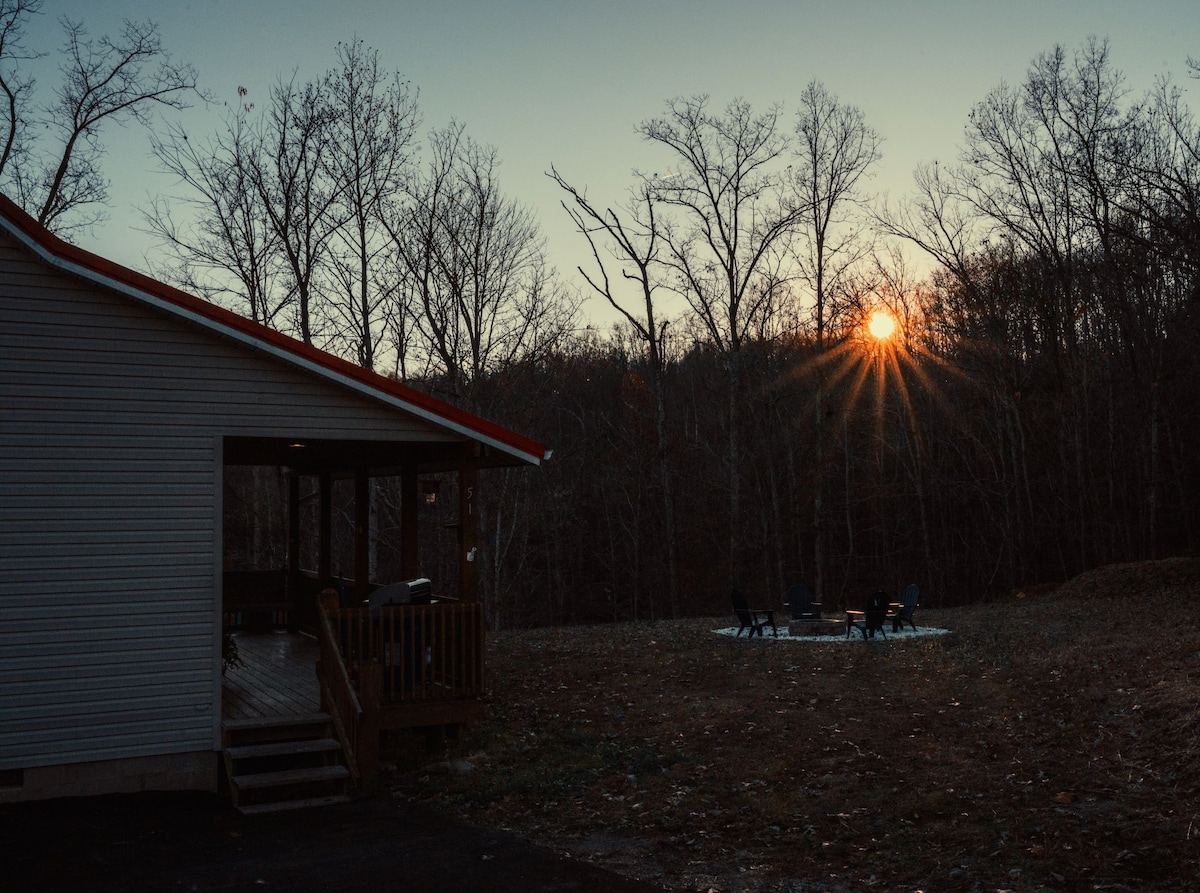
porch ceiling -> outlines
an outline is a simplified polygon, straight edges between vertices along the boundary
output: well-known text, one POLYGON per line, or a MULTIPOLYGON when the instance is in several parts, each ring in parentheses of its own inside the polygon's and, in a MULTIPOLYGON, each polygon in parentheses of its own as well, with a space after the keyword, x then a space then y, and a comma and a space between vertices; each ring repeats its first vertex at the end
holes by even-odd
POLYGON ((465 462, 470 466, 485 467, 516 464, 512 459, 474 442, 422 442, 246 437, 227 437, 224 441, 224 464, 229 465, 259 465, 285 467, 303 474, 311 474, 368 469, 371 474, 381 476, 400 473, 405 467, 427 472, 458 469, 465 462))

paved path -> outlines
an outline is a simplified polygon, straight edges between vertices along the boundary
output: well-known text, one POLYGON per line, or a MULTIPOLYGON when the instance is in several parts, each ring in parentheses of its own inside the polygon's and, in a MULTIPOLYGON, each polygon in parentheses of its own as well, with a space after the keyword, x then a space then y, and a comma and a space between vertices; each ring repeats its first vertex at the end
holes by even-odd
POLYGON ((466 890, 493 893, 661 893, 661 887, 628 880, 586 863, 569 860, 512 835, 460 823, 408 803, 380 797, 324 808, 260 816, 241 816, 219 798, 195 794, 136 794, 6 805, 0 805, 0 890, 27 893, 133 893, 137 891, 231 891, 353 893, 459 893, 466 890))

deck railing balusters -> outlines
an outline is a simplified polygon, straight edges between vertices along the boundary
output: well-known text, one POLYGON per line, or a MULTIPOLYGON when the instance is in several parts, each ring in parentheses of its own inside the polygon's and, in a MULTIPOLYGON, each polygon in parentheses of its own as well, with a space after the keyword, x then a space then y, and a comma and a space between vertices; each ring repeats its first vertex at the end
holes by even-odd
POLYGON ((484 628, 482 604, 476 602, 378 608, 340 607, 336 598, 322 598, 319 605, 320 664, 318 669, 323 695, 335 716, 335 725, 356 765, 351 767, 357 777, 372 778, 378 769, 380 730, 414 726, 454 724, 479 718, 484 678, 484 628))
POLYGON ((323 611, 331 626, 333 641, 340 644, 339 653, 352 679, 357 668, 367 664, 377 664, 384 670, 381 691, 385 704, 481 696, 482 692, 483 635, 482 608, 477 602, 420 606, 400 606, 381 609, 328 607, 323 611))

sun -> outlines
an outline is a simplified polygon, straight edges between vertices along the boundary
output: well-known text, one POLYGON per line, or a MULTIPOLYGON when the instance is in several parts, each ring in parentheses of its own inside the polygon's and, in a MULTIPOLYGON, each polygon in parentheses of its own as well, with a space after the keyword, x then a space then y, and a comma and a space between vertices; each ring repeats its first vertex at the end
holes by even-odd
POLYGON ((879 309, 872 313, 867 324, 868 331, 874 338, 880 341, 886 340, 893 335, 897 327, 895 318, 885 310, 879 309))

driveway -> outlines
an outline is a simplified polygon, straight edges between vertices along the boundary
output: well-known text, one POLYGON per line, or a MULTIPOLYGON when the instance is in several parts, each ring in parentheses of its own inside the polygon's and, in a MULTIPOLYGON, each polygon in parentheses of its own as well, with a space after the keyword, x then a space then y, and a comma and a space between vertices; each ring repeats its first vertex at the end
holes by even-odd
POLYGON ((507 833, 464 824, 411 804, 381 796, 340 805, 258 816, 242 816, 221 799, 209 795, 147 793, 0 805, 0 889, 36 893, 115 891, 327 891, 409 893, 458 893, 462 891, 529 893, 661 893, 661 887, 629 880, 586 863, 573 861, 507 833))

